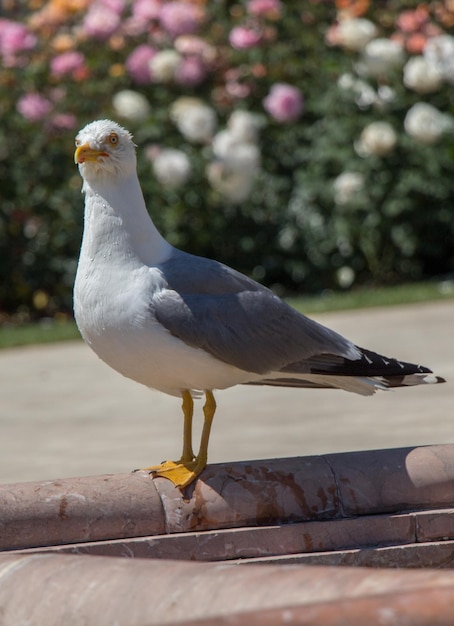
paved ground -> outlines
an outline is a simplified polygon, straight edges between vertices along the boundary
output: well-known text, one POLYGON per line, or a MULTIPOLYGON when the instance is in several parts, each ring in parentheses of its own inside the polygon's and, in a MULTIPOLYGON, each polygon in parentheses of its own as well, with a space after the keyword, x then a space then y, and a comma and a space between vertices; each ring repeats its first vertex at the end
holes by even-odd
MULTIPOLYGON (((241 386, 217 393, 218 407, 210 447, 210 462, 251 459, 454 442, 454 300, 439 303, 321 315, 316 318, 361 345, 401 359, 423 363, 449 379, 448 384, 377 393, 374 397, 365 398, 344 392, 327 390, 296 390, 241 386)), ((102 363, 81 341, 0 351, 0 483, 127 471, 180 455, 182 423, 178 400, 149 390, 122 377, 102 363)))

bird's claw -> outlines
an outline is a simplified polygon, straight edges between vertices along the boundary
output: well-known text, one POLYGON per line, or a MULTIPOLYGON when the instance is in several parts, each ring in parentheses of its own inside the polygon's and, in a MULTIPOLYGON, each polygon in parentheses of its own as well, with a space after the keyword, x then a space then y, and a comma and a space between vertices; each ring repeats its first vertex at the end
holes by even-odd
POLYGON ((206 465, 206 461, 196 458, 192 460, 166 461, 159 465, 142 468, 153 476, 153 478, 162 477, 169 480, 178 488, 183 489, 193 482, 203 470, 206 465))

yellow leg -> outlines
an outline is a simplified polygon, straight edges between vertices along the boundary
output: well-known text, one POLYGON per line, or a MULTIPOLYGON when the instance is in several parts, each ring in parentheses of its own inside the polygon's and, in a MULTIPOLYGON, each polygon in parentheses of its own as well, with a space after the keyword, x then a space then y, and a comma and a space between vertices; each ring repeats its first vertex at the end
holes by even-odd
POLYGON ((216 408, 216 403, 212 391, 208 390, 205 393, 206 401, 203 408, 204 420, 199 451, 196 459, 199 463, 203 463, 202 469, 206 466, 208 454, 208 447, 211 428, 216 408))
POLYGON ((184 390, 182 394, 183 401, 182 404, 182 408, 184 416, 183 443, 183 447, 181 461, 192 461, 195 457, 192 446, 192 423, 194 404, 192 396, 188 390, 184 390))
POLYGON ((211 427, 216 409, 216 403, 212 391, 208 390, 205 391, 206 401, 203 408, 204 416, 204 421, 201 438, 200 447, 198 455, 194 458, 192 447, 192 426, 193 404, 192 396, 189 391, 185 390, 182 395, 183 399, 184 427, 183 453, 180 461, 167 461, 157 466, 143 468, 153 474, 153 477, 163 477, 169 479, 176 486, 180 488, 184 488, 193 482, 206 466, 209 440, 211 427))

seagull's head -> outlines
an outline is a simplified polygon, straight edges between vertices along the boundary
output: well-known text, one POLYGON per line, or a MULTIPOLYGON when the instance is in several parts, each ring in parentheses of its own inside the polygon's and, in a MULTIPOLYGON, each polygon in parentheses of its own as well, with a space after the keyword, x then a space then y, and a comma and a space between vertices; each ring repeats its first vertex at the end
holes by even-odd
POLYGON ((87 182, 92 183, 100 179, 104 180, 112 177, 117 179, 132 174, 136 169, 136 161, 135 146, 131 134, 114 121, 108 120, 97 120, 86 125, 77 135, 75 141, 76 148, 74 158, 79 167, 82 178, 87 182))

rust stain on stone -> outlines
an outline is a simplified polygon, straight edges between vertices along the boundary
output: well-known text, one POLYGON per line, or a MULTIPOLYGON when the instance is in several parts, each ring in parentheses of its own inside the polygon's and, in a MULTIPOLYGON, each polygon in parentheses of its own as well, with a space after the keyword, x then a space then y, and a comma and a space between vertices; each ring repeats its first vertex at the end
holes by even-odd
POLYGON ((292 472, 273 471, 267 466, 257 467, 251 466, 250 471, 251 476, 254 480, 251 483, 246 480, 242 484, 243 487, 256 497, 257 511, 257 522, 261 525, 279 522, 283 520, 290 521, 296 521, 313 517, 313 513, 308 505, 304 490, 300 484, 298 484, 292 472), (286 510, 288 505, 280 496, 285 493, 286 488, 291 492, 295 501, 298 505, 299 510, 295 510, 290 511, 286 510))
POLYGON ((187 525, 188 529, 193 530, 207 528, 209 528, 212 522, 208 513, 207 504, 204 496, 202 483, 196 482, 189 500, 193 502, 192 512, 191 510, 186 517, 187 525))
POLYGON ((320 487, 317 492, 317 495, 321 501, 322 508, 325 512, 327 507, 328 502, 328 498, 323 488, 321 487, 320 487))
POLYGON ((278 522, 285 517, 285 512, 280 504, 277 487, 280 483, 287 486, 287 482, 284 479, 284 475, 280 472, 274 472, 265 466, 257 468, 251 468, 251 474, 254 480, 250 482, 246 480, 242 486, 254 496, 256 500, 256 520, 259 525, 266 525, 278 522))
POLYGON ((337 515, 339 513, 340 499, 338 490, 336 484, 334 484, 327 488, 328 492, 332 498, 333 505, 337 515))
POLYGON ((68 520, 70 516, 66 513, 68 505, 68 501, 66 497, 64 496, 63 496, 60 502, 59 513, 59 517, 64 521, 68 520))
MULTIPOLYGON (((347 488, 347 493, 350 495, 353 505, 354 506, 350 505, 352 509, 356 512, 360 510, 361 508, 357 499, 357 495, 354 486, 347 488)), ((352 484, 350 479, 345 477, 343 477, 339 480, 346 485, 350 485, 352 484)), ((343 501, 344 506, 346 504, 344 500, 343 501)))
POLYGON ((308 551, 312 552, 313 550, 313 543, 311 535, 308 533, 304 533, 303 536, 305 547, 307 550, 308 551))

